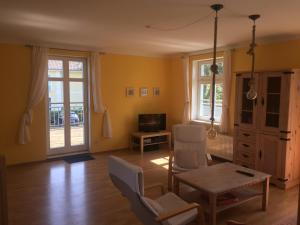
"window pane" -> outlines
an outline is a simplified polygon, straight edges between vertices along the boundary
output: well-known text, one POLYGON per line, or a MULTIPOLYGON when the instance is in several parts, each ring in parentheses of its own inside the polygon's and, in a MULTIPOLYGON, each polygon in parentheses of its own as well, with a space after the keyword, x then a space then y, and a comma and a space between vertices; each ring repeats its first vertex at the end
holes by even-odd
POLYGON ((65 143, 64 126, 64 107, 63 86, 63 82, 61 81, 49 81, 48 83, 49 115, 50 138, 50 149, 55 148, 64 147, 65 143))
POLYGON ((76 82, 70 82, 70 102, 73 103, 79 102, 82 103, 83 101, 83 82, 78 82, 74 81, 76 82))
POLYGON ((211 74, 211 69, 210 71, 211 64, 201 64, 200 67, 200 76, 210 76, 211 74))
POLYGON ((69 61, 69 77, 72 78, 83 78, 83 62, 79 61, 69 61))
POLYGON ((63 61, 61 60, 48 60, 48 77, 51 78, 63 78, 63 61))
POLYGON ((222 84, 216 84, 215 93, 215 120, 218 122, 220 122, 222 113, 222 106, 223 92, 223 88, 222 84))
POLYGON ((71 146, 77 145, 81 145, 85 143, 84 124, 84 119, 83 103, 70 103, 70 116, 71 136, 71 146))
MULTIPOLYGON (((211 100, 210 96, 211 90, 210 91, 211 85, 209 84, 201 84, 200 87, 200 119, 209 120, 210 120, 211 114, 211 100)), ((220 122, 221 117, 222 113, 222 107, 223 89, 222 84, 217 84, 215 90, 215 107, 214 114, 215 120, 216 122, 220 122)))
MULTIPOLYGON (((210 62, 204 63, 200 63, 200 76, 205 77, 212 75, 211 69, 210 68, 213 62, 212 61, 210 62)), ((223 61, 219 61, 218 63, 217 61, 218 69, 218 74, 216 75, 223 75, 224 71, 224 68, 223 61)))
POLYGON ((84 144, 85 139, 84 132, 84 103, 83 98, 84 100, 83 82, 70 82, 70 115, 71 135, 71 144, 72 146, 76 145, 80 145, 84 144))
POLYGON ((223 75, 224 71, 224 67, 223 62, 217 62, 218 68, 218 73, 219 75, 223 75))
POLYGON ((210 84, 201 84, 200 87, 200 117, 206 118, 210 118, 210 88, 210 84))

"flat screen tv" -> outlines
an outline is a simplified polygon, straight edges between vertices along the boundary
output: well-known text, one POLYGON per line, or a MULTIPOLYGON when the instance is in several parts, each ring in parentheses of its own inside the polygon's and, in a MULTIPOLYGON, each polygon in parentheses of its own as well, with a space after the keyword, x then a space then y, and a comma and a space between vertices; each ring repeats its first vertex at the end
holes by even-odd
POLYGON ((139 131, 142 132, 155 132, 163 130, 166 130, 166 115, 165 113, 163 114, 139 114, 138 117, 138 121, 139 131))

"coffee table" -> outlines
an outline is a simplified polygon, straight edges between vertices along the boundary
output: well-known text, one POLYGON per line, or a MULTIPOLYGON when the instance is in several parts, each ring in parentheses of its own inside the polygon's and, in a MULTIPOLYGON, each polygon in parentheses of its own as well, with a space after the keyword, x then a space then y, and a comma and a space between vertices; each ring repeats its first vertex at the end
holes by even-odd
POLYGON ((224 210, 241 204, 257 197, 262 197, 262 210, 267 211, 269 192, 269 180, 271 175, 243 167, 230 163, 222 163, 211 166, 174 175, 174 192, 179 195, 179 186, 181 182, 192 187, 207 195, 209 199, 198 199, 203 208, 209 215, 209 220, 211 225, 216 225, 216 214, 224 210), (227 192, 233 193, 237 198, 235 201, 227 204, 217 205, 217 197, 227 192), (263 183, 261 192, 249 187, 250 186, 259 183, 263 183), (244 171, 253 174, 253 177, 236 172, 237 170, 244 171))

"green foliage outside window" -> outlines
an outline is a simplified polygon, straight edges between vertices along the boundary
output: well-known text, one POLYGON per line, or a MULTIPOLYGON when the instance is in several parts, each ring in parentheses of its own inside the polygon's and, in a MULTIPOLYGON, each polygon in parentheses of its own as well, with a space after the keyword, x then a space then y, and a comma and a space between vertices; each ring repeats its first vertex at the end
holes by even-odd
MULTIPOLYGON (((208 76, 212 75, 211 70, 210 71, 211 64, 202 64, 201 67, 201 76, 208 76)), ((218 68, 218 75, 219 75, 223 74, 224 70, 223 62, 217 62, 218 68)))
MULTIPOLYGON (((201 76, 211 76, 212 74, 210 69, 211 65, 212 64, 202 64, 201 67, 201 76)), ((222 101, 222 95, 223 89, 222 85, 216 85, 215 92, 216 90, 215 99, 218 101, 222 101)), ((203 99, 205 100, 209 100, 210 98, 210 85, 203 85, 203 99)), ((224 73, 224 69, 223 62, 217 62, 218 68, 218 75, 222 75, 224 73)))

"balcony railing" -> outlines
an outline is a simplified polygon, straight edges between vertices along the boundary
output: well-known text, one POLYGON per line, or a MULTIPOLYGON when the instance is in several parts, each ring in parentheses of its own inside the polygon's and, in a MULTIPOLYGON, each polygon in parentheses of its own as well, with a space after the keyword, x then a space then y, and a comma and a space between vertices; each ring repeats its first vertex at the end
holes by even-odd
MULTIPOLYGON (((52 128, 63 127, 65 123, 64 108, 64 104, 62 103, 49 103, 49 124, 50 128, 52 128)), ((83 103, 81 102, 72 102, 74 103, 70 103, 70 113, 69 117, 70 125, 73 126, 82 126, 84 122, 84 110, 83 103)))

